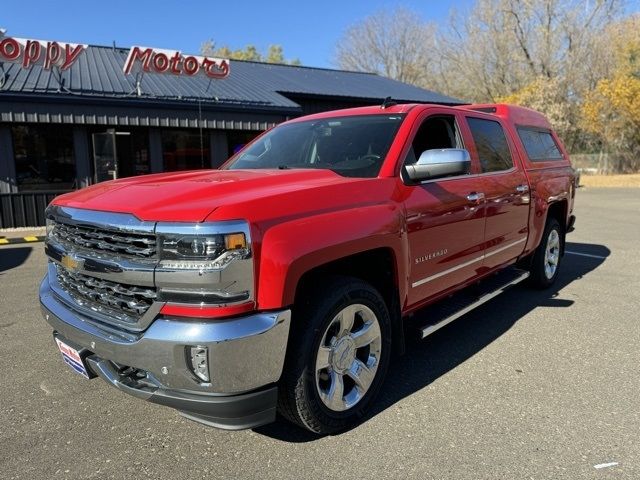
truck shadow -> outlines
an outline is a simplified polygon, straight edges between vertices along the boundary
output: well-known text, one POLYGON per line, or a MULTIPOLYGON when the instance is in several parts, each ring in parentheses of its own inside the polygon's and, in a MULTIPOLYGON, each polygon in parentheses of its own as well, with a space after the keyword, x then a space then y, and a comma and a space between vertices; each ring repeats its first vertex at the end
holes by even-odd
MULTIPOLYGON (((606 246, 567 242, 565 254, 559 275, 553 287, 547 290, 533 290, 524 285, 515 287, 473 311, 422 341, 412 340, 410 336, 415 333, 411 327, 425 322, 428 307, 408 320, 406 355, 393 359, 384 384, 369 417, 373 417, 408 396, 426 387, 486 347, 506 332, 519 320, 539 306, 564 308, 570 307, 574 301, 556 298, 560 290, 583 277, 600 266, 611 253, 606 246)), ((276 423, 255 429, 256 433, 287 442, 308 442, 321 438, 279 419, 276 423)))
POLYGON ((17 267, 23 264, 29 257, 33 250, 33 246, 24 246, 20 247, 6 247, 0 248, 0 273, 17 267))

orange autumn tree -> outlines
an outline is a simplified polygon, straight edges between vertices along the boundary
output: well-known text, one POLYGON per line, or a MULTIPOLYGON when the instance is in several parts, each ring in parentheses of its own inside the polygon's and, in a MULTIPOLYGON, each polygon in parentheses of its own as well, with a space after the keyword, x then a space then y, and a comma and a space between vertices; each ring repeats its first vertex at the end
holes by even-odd
POLYGON ((636 16, 614 26, 609 33, 609 46, 611 53, 611 63, 608 75, 597 82, 594 88, 586 94, 582 109, 583 128, 600 140, 602 148, 616 158, 618 163, 615 168, 622 172, 637 172, 640 168, 640 17, 636 16))
POLYGON ((563 139, 574 138, 576 129, 571 119, 576 117, 573 113, 576 109, 575 102, 569 100, 567 93, 567 85, 559 78, 549 78, 540 76, 523 88, 506 96, 500 97, 497 102, 525 106, 541 112, 547 117, 554 128, 563 139))

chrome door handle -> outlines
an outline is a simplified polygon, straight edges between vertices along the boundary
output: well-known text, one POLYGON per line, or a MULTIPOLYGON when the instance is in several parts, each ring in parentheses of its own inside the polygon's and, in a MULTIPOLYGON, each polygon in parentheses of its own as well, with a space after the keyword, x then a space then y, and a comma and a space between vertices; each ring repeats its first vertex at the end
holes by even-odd
POLYGON ((478 192, 472 192, 466 196, 467 200, 471 202, 478 202, 484 199, 485 197, 484 193, 478 192))
POLYGON ((516 192, 519 193, 524 193, 528 192, 529 188, 528 185, 524 185, 518 185, 516 188, 516 192))

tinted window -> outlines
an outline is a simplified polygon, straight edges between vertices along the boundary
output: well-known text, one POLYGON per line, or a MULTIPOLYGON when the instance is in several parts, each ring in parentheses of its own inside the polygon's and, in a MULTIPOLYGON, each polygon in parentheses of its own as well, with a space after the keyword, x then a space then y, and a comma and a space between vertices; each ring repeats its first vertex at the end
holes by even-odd
POLYGON ((491 172, 512 169, 513 162, 505 134, 499 122, 489 120, 474 118, 467 118, 468 122, 477 150, 482 170, 482 172, 491 172))
POLYGON ((404 116, 400 114, 393 115, 373 115, 326 118, 284 124, 273 129, 249 145, 234 157, 227 169, 329 169, 342 176, 355 177, 376 177, 380 169, 404 116))
POLYGON ((550 132, 521 127, 518 127, 518 133, 530 160, 535 161, 561 160, 563 157, 550 132))
POLYGON ((169 171, 192 170, 196 169, 209 168, 211 164, 209 149, 210 143, 209 134, 205 131, 202 135, 196 130, 166 130, 162 132, 162 146, 164 165, 164 170, 169 171))

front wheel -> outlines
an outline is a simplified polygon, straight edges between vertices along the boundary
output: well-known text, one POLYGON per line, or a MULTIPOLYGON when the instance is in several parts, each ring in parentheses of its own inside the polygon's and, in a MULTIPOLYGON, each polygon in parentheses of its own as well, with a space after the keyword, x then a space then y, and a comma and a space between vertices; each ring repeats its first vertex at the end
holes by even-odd
POLYGON ((550 218, 547 222, 541 241, 535 252, 531 263, 530 272, 530 282, 532 286, 542 289, 550 287, 555 281, 558 275, 561 258, 562 246, 563 239, 561 226, 555 218, 550 218))
POLYGON ((369 406, 379 390, 387 370, 391 351, 391 326, 388 310, 380 294, 368 284, 356 279, 340 277, 331 279, 313 294, 309 293, 301 302, 304 306, 295 310, 284 373, 279 386, 279 411, 287 419, 311 431, 322 434, 335 433, 355 425, 367 412, 369 406))

